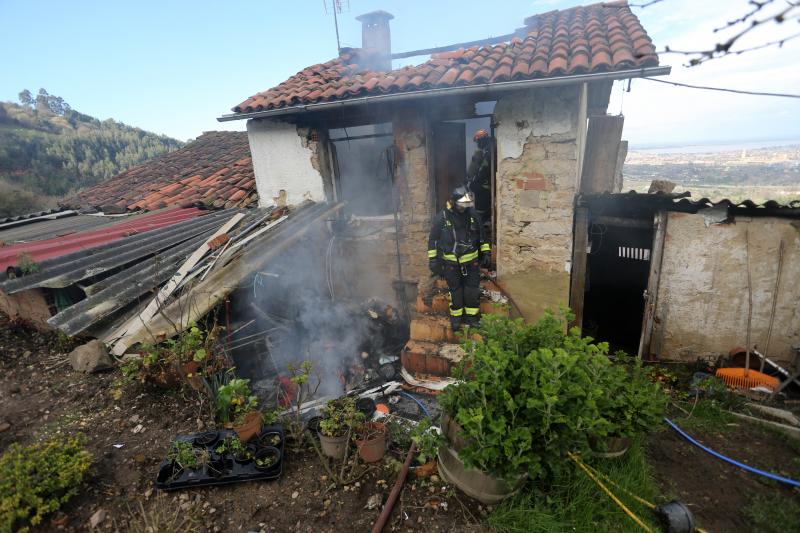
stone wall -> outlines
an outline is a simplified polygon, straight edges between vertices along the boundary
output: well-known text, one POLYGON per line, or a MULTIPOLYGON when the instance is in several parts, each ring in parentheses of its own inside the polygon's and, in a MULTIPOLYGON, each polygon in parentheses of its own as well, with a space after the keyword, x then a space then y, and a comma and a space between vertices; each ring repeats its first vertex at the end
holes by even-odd
POLYGON ((569 298, 569 273, 572 249, 573 201, 578 180, 579 126, 580 103, 578 85, 574 86, 544 88, 502 97, 497 103, 494 116, 498 159, 496 176, 497 206, 497 259, 498 277, 522 308, 523 314, 530 320, 536 319, 544 309, 567 305, 569 298))
POLYGON ((749 232, 753 303, 751 341, 762 354, 767 350, 767 338, 778 266, 778 250, 781 239, 785 245, 782 271, 768 356, 786 364, 792 359, 791 345, 800 343, 800 265, 800 229, 797 222, 788 219, 737 217, 734 223, 708 224, 702 215, 671 212, 668 216, 651 351, 663 359, 693 361, 700 357, 714 358, 746 343, 748 305, 746 243, 745 231, 749 232))
POLYGON ((300 128, 290 123, 276 120, 256 119, 247 122, 248 135, 259 197, 259 205, 263 207, 276 204, 296 205, 306 200, 322 201, 326 199, 325 183, 320 167, 318 143, 308 129, 300 128))
POLYGON ((431 204, 431 185, 429 180, 425 118, 418 107, 411 106, 397 110, 393 122, 393 128, 396 151, 396 186, 400 194, 400 247, 404 281, 417 282, 420 289, 424 289, 430 280, 427 255, 427 242, 433 208, 431 204))

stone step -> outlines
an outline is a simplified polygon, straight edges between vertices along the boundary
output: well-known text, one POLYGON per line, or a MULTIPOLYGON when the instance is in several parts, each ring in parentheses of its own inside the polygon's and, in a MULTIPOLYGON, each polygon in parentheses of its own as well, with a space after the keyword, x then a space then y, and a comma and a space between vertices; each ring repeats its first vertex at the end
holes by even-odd
POLYGON ((410 326, 410 337, 412 340, 438 343, 445 342, 456 343, 458 340, 451 328, 448 316, 434 315, 422 315, 412 320, 410 326))
MULTIPOLYGON (((433 296, 430 300, 430 304, 426 303, 425 299, 421 296, 417 296, 416 307, 416 311, 420 314, 449 316, 449 300, 446 295, 440 293, 433 296)), ((510 304, 495 303, 482 298, 480 302, 480 309, 482 314, 493 314, 508 317, 510 314, 510 304)))
POLYGON ((431 342, 410 340, 401 352, 401 363, 406 370, 414 375, 430 375, 442 377, 449 377, 452 369, 461 359, 464 354, 463 349, 457 344, 431 342))

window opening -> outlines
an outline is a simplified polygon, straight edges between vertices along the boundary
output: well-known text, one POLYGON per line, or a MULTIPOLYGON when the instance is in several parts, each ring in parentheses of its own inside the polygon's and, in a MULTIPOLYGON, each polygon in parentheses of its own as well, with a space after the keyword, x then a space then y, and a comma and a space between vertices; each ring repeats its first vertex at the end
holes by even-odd
POLYGON ((344 209, 345 213, 360 216, 379 216, 391 214, 393 210, 391 170, 389 166, 391 160, 389 152, 394 143, 391 123, 373 124, 329 129, 329 136, 335 176, 336 198, 347 203, 344 209))

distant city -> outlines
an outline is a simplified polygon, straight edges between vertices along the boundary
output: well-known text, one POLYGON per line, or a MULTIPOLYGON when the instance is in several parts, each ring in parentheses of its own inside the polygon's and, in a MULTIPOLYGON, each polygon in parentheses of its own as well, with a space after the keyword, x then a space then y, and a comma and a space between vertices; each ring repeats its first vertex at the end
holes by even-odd
POLYGON ((748 142, 713 145, 693 145, 629 150, 623 171, 625 190, 646 191, 652 179, 666 179, 678 184, 677 191, 689 190, 697 197, 763 200, 769 199, 785 202, 800 199, 800 141, 764 142, 748 142))

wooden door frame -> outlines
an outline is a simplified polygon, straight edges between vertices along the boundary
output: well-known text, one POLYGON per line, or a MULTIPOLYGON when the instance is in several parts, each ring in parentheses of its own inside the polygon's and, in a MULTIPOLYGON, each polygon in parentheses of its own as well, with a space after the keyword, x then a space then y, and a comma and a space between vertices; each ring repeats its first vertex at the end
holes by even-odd
POLYGON ((641 335, 638 353, 638 358, 649 358, 651 348, 660 279, 668 218, 668 210, 659 210, 654 217, 654 232, 653 243, 651 247, 650 268, 647 287, 643 296, 645 300, 641 335))

